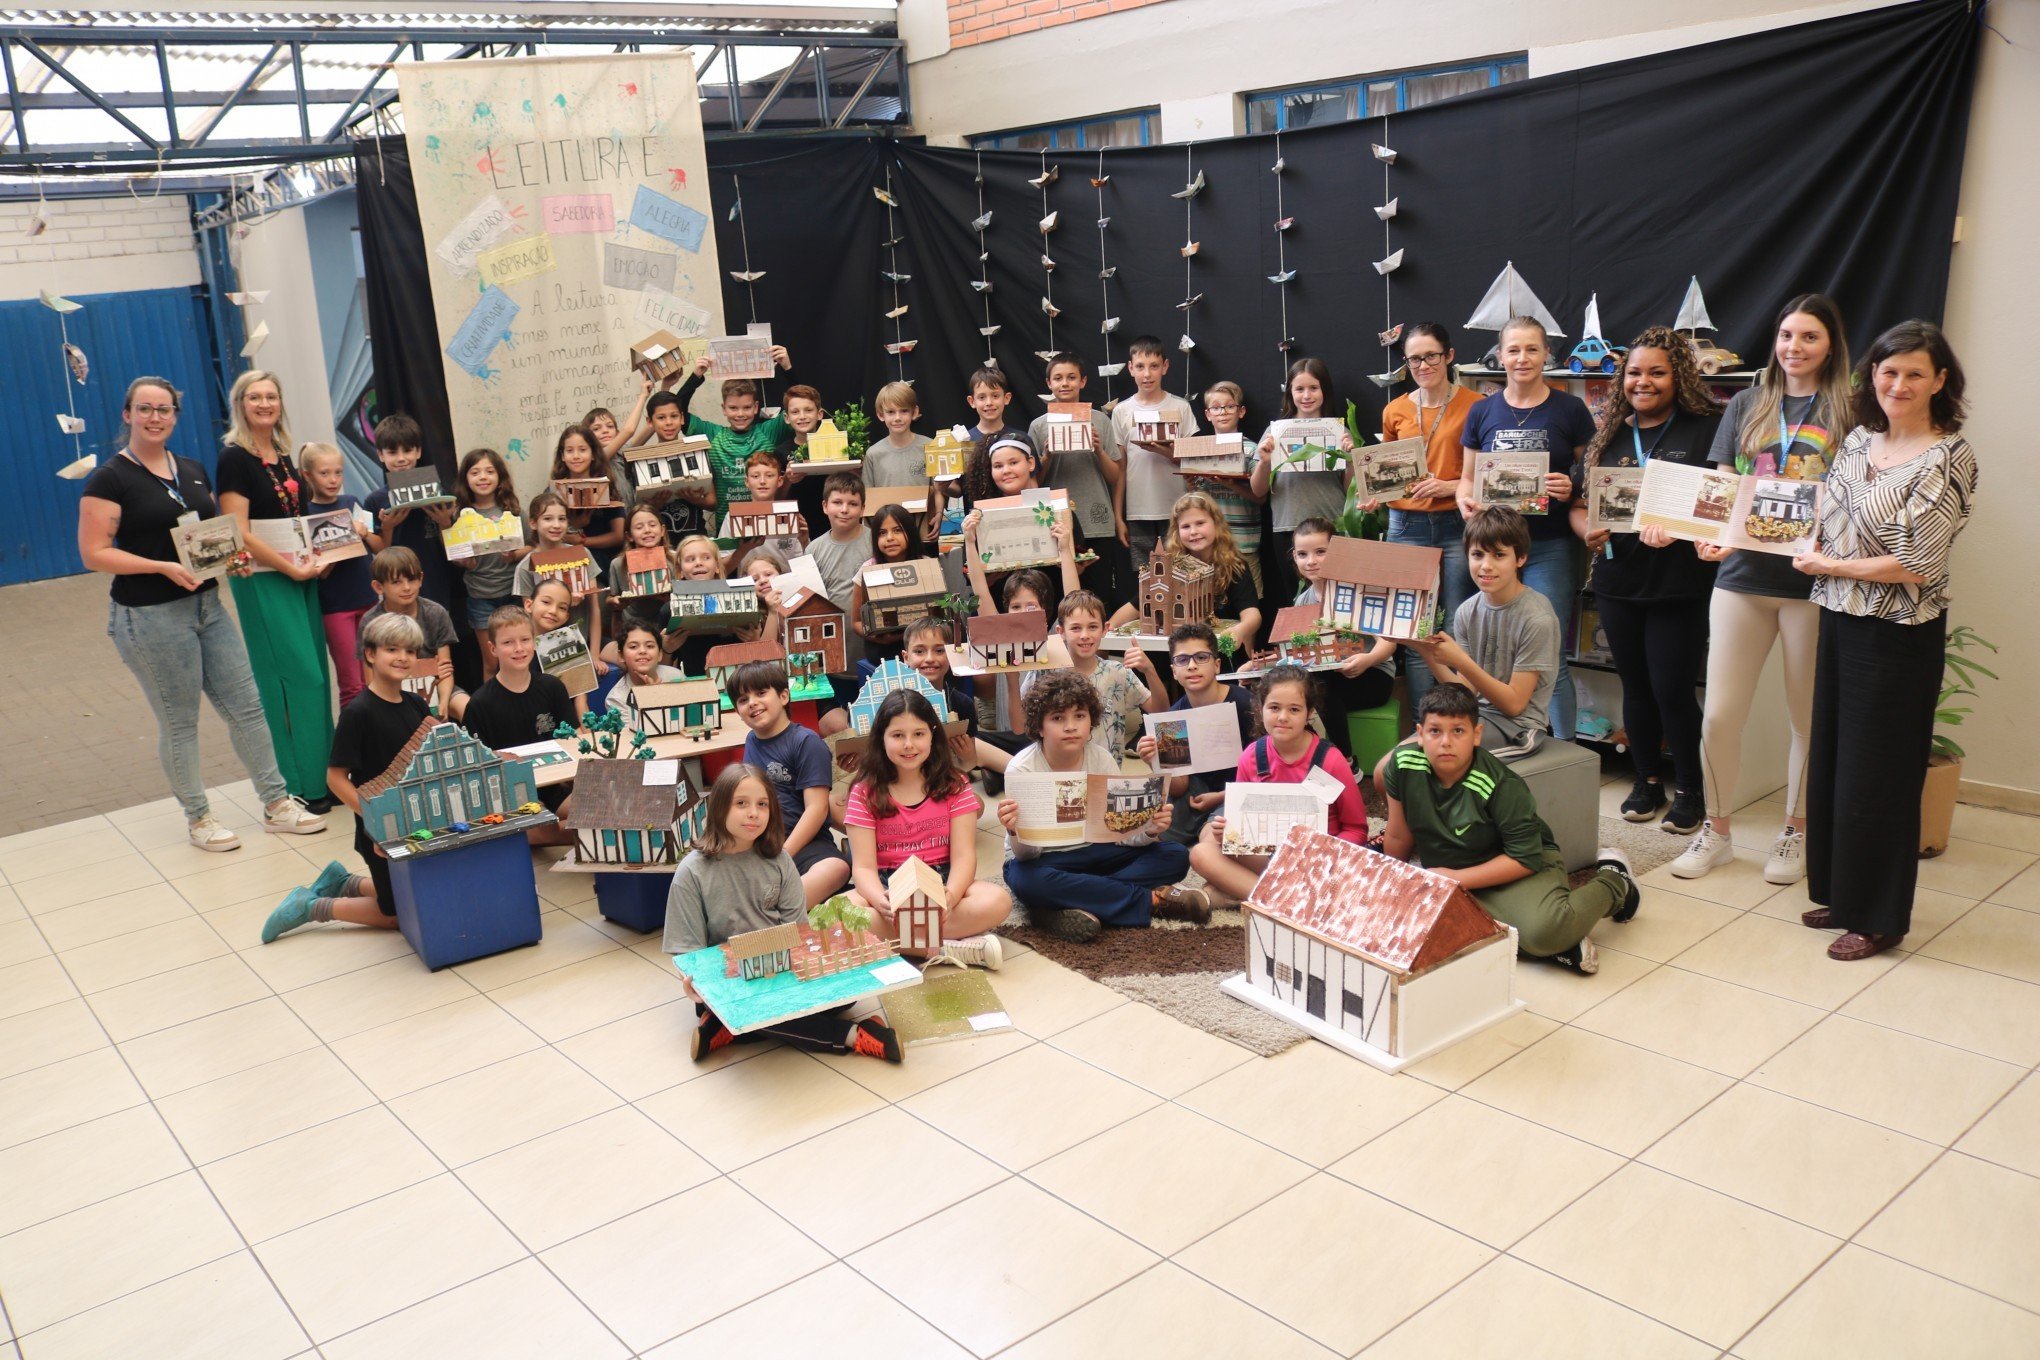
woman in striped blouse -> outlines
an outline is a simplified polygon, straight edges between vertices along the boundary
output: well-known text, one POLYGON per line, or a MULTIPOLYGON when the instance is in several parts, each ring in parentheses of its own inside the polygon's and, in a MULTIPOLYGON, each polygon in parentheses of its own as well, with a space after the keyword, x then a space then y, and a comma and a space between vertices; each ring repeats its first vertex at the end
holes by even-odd
POLYGON ((1911 320, 1889 329, 1872 344, 1857 370, 1855 420, 1824 487, 1817 548, 1795 559, 1799 570, 1815 577, 1811 600, 1821 608, 1808 785, 1808 893, 1815 906, 1801 916, 1809 928, 1844 930, 1827 952, 1845 962, 1870 957, 1899 944, 1908 930, 1917 875, 1920 804, 1943 666, 1951 545, 1969 518, 1978 472, 1973 451, 1959 433, 1965 411, 1963 371, 1938 327, 1911 320))

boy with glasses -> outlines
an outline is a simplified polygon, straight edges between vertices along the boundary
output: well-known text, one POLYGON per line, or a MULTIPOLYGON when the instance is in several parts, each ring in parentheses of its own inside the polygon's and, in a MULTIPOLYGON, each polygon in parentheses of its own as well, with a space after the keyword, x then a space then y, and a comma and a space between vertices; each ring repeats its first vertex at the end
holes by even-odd
MULTIPOLYGON (((1243 746, 1254 737, 1256 710, 1254 696, 1246 684, 1223 682, 1217 678, 1224 665, 1218 654, 1216 633, 1205 623, 1191 623, 1179 626, 1170 634, 1170 666, 1183 694, 1170 708, 1170 712, 1225 703, 1233 704, 1243 746)), ((1206 820, 1223 806, 1225 786, 1232 781, 1233 770, 1220 770, 1173 777, 1169 790, 1173 814, 1165 839, 1187 845, 1195 844, 1206 820)), ((1140 758, 1152 764, 1156 754, 1156 738, 1145 734, 1135 748, 1140 758)))
MULTIPOLYGON (((1252 495, 1249 480, 1191 476, 1187 479, 1192 489, 1204 491, 1218 504, 1237 546, 1248 564, 1257 594, 1266 594, 1261 555, 1265 512, 1263 503, 1252 495)), ((1204 393, 1205 413, 1214 434, 1237 434, 1247 407, 1242 386, 1229 380, 1215 383, 1204 393)), ((1256 452, 1251 440, 1246 444, 1250 461, 1256 452)))

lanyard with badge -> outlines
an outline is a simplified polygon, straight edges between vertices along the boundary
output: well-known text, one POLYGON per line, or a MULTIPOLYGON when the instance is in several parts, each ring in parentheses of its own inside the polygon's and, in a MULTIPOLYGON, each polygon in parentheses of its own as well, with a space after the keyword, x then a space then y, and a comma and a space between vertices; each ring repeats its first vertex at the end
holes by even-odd
MULTIPOLYGON (((1674 417, 1664 421, 1648 451, 1644 448, 1640 435, 1640 429, 1632 419, 1630 426, 1637 467, 1647 468, 1649 460, 1658 450, 1675 421, 1674 417)), ((1612 538, 1604 545, 1602 551, 1604 559, 1612 560, 1614 556, 1612 538)))
POLYGON ((181 526, 197 523, 199 519, 197 512, 191 509, 181 488, 175 456, 169 455, 171 477, 165 478, 155 473, 134 454, 131 449, 124 447, 121 453, 154 480, 178 506, 182 512, 175 522, 181 526))

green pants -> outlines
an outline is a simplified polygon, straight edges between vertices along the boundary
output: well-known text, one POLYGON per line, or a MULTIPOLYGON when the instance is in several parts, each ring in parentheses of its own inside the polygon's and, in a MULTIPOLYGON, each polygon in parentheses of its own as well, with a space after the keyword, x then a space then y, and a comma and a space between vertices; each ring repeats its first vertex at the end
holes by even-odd
POLYGON ((333 731, 332 690, 316 581, 297 582, 278 572, 262 572, 243 578, 229 578, 250 663, 280 771, 290 793, 307 801, 328 796, 326 773, 333 731))
POLYGON ((1521 953, 1536 957, 1547 957, 1573 947, 1624 900, 1628 886, 1619 873, 1609 869, 1600 870, 1577 888, 1567 888, 1568 873, 1556 852, 1547 853, 1540 868, 1526 877, 1498 887, 1475 891, 1474 896, 1494 918, 1517 929, 1521 953))

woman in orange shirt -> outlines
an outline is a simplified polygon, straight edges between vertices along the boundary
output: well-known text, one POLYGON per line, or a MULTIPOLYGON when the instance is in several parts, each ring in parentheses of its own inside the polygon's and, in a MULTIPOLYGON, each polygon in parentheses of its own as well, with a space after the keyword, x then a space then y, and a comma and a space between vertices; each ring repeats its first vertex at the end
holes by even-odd
MULTIPOLYGON (((1481 395, 1456 383, 1449 332, 1439 323, 1423 322, 1406 327, 1404 343, 1405 364, 1416 390, 1389 402, 1383 413, 1383 439, 1422 438, 1425 442, 1427 476, 1411 487, 1411 496, 1390 502, 1386 541, 1443 549, 1440 598, 1447 621, 1473 592, 1462 541, 1463 519, 1454 495, 1462 472, 1462 437, 1467 416, 1481 395)), ((1402 658, 1412 712, 1434 680, 1418 649, 1404 647, 1402 658)))

